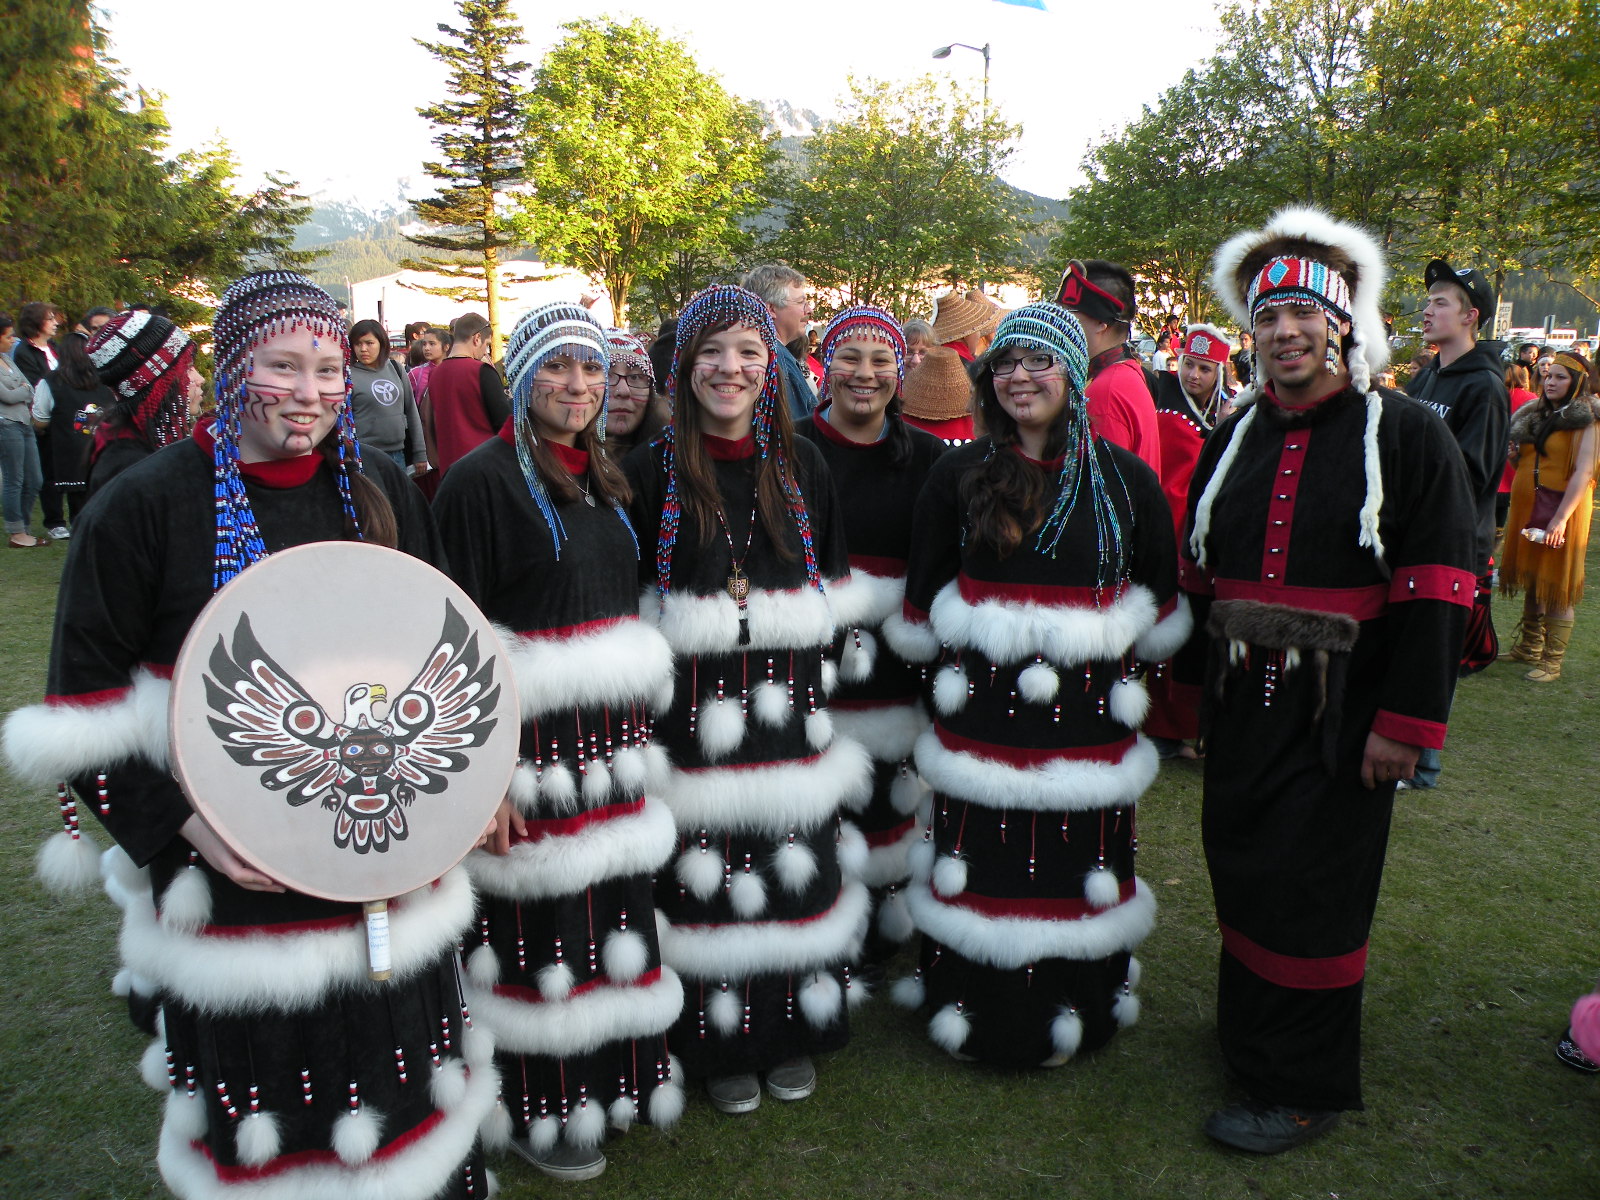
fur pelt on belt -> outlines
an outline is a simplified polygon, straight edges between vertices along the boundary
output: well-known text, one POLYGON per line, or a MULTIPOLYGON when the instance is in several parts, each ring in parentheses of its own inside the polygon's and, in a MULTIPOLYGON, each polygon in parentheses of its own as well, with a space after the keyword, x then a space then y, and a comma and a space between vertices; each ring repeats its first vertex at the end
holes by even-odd
POLYGON ((1275 650, 1315 650, 1339 652, 1353 649, 1360 625, 1352 616, 1314 611, 1252 600, 1218 600, 1211 606, 1206 630, 1214 637, 1275 650))

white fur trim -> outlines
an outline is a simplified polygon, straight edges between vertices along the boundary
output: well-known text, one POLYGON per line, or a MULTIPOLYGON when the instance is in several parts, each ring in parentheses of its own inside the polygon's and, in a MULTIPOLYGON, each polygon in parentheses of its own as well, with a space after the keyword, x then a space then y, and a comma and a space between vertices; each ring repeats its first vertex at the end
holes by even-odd
POLYGON ((258 1166, 268 1162, 280 1153, 281 1139, 278 1117, 275 1113, 263 1110, 243 1117, 239 1123, 236 1135, 237 1152, 241 1163, 247 1166, 258 1166))
POLYGON ((1159 770, 1159 758, 1153 745, 1140 734, 1119 763, 1059 760, 1037 767, 1020 768, 945 748, 931 729, 918 740, 915 760, 924 779, 936 791, 991 808, 1045 811, 1080 811, 1134 805, 1155 779, 1159 770))
POLYGON ((743 919, 754 919, 767 909, 766 885, 763 877, 753 869, 747 870, 737 865, 732 873, 729 885, 729 903, 735 914, 743 919))
POLYGON ((929 1036, 934 1043, 953 1055, 959 1054, 969 1037, 971 1031, 970 1020, 962 1009, 952 1002, 941 1008, 929 1021, 929 1036))
POLYGON ((751 707, 757 722, 769 728, 782 728, 789 720, 791 713, 786 687, 774 681, 762 680, 751 691, 751 707))
POLYGON ((1040 659, 1022 670, 1018 676, 1018 691, 1024 700, 1030 703, 1042 705, 1053 705, 1059 693, 1060 679, 1058 671, 1040 659))
POLYGON ((552 1115, 542 1117, 537 1117, 531 1122, 528 1133, 528 1142, 532 1150, 537 1154, 543 1154, 553 1149, 559 1139, 561 1129, 559 1119, 552 1115))
POLYGON ((801 1010, 808 1023, 815 1029, 826 1029, 837 1023, 843 1007, 841 990, 838 980, 829 972, 819 972, 801 988, 798 997, 801 1010))
POLYGON ((601 962, 606 975, 619 983, 631 983, 638 979, 649 965, 649 946, 643 936, 634 929, 623 930, 617 929, 607 935, 601 952, 601 962))
POLYGON ((939 855, 935 862, 932 873, 932 884, 936 893, 944 897, 958 896, 967 889, 968 871, 967 862, 955 855, 939 855))
POLYGON ((578 792, 575 773, 564 759, 545 764, 538 776, 538 790, 556 811, 576 812, 578 792))
POLYGON ((675 874, 681 886, 700 901, 708 901, 722 886, 725 873, 726 862, 720 849, 701 848, 698 844, 691 844, 678 857, 675 868, 675 874))
MULTIPOLYGON (((210 937, 179 932, 161 926, 149 898, 130 896, 120 940, 121 956, 131 969, 197 1008, 234 1014, 273 1008, 304 1008, 321 1002, 330 990, 365 984, 368 970, 366 932, 359 920, 344 928, 284 934, 260 933, 239 937, 210 937)), ((474 916, 474 897, 466 872, 457 867, 446 873, 434 889, 423 888, 391 903, 390 916, 394 976, 401 978, 430 966, 453 947, 474 916)))
POLYGON ((830 658, 824 658, 821 665, 821 680, 824 697, 830 697, 837 689, 839 685, 839 670, 837 664, 830 658))
POLYGON ((609 1123, 619 1131, 626 1132, 634 1123, 637 1117, 636 1105, 630 1096, 619 1096, 610 1105, 607 1115, 609 1123))
POLYGON ((480 944, 467 954, 465 964, 468 975, 478 988, 491 988, 499 982, 500 974, 500 966, 498 957, 493 947, 487 944, 480 944))
POLYGON ((834 728, 831 713, 827 708, 820 708, 805 717, 805 731, 807 740, 813 750, 820 751, 826 750, 833 740, 834 728))
POLYGON ((936 659, 941 648, 939 639, 929 624, 908 621, 902 613, 895 613, 886 618, 880 628, 884 639, 892 650, 905 661, 912 664, 926 664, 936 659))
POLYGON ((668 1129, 677 1124, 685 1108, 685 1095, 681 1080, 681 1068, 673 1058, 672 1079, 652 1090, 648 1104, 651 1125, 657 1129, 668 1129))
POLYGON ((590 1097, 585 1101, 581 1100, 570 1112, 564 1134, 567 1143, 578 1148, 589 1148, 599 1145, 604 1139, 606 1128, 606 1116, 604 1104, 596 1098, 590 1097))
POLYGON ((871 631, 864 628, 846 629, 842 643, 840 667, 841 676, 845 681, 853 683, 864 683, 872 678, 877 658, 877 642, 871 631))
POLYGON ((486 1150, 500 1150, 508 1147, 514 1135, 514 1127, 510 1112, 501 1098, 496 1103, 481 1128, 481 1136, 483 1145, 486 1150))
POLYGON ((1189 550, 1199 568, 1206 568, 1208 561, 1207 541, 1212 512, 1217 496, 1243 444, 1247 433, 1260 410, 1260 404, 1253 404, 1246 409, 1244 414, 1231 429, 1228 442, 1204 486, 1196 504, 1194 520, 1189 541, 1189 550))
POLYGON ((343 1163, 353 1166, 359 1166, 369 1161, 382 1142, 383 1122, 381 1113, 365 1104, 333 1120, 332 1148, 343 1163))
POLYGON ((1113 719, 1131 729, 1138 729, 1146 718, 1150 704, 1149 693, 1143 680, 1136 678, 1124 678, 1113 684, 1109 690, 1109 712, 1113 719))
POLYGON ((1085 875, 1084 890, 1086 900, 1097 909, 1108 909, 1120 902, 1120 882, 1114 872, 1108 868, 1095 867, 1085 875))
POLYGON ((861 743, 875 760, 881 762, 899 762, 911 757, 918 737, 929 725, 929 718, 920 703, 914 701, 865 709, 849 708, 831 708, 836 733, 861 743))
POLYGON ((1145 662, 1159 662, 1171 658, 1189 639, 1193 626, 1192 614, 1187 598, 1179 593, 1173 611, 1160 619, 1154 627, 1142 635, 1135 643, 1135 654, 1145 662))
POLYGON ((1385 552, 1380 530, 1379 516, 1384 494, 1378 436, 1383 404, 1381 396, 1376 391, 1368 391, 1366 398, 1366 417, 1363 436, 1365 483, 1364 501, 1358 517, 1359 529, 1358 544, 1373 551, 1381 566, 1385 552))
POLYGON ((786 891, 797 895, 803 893, 817 874, 818 865, 815 854, 806 843, 796 840, 784 840, 775 854, 773 864, 774 873, 786 891))
POLYGON ((573 833, 515 845, 502 857, 477 850, 465 860, 475 886, 487 894, 525 900, 572 894, 605 880, 656 871, 668 860, 677 839, 671 812, 661 800, 647 796, 639 812, 587 824, 573 833))
POLYGON ((1136 947, 1153 928, 1156 909, 1154 897, 1142 880, 1136 880, 1136 894, 1129 900, 1103 912, 1077 920, 1042 920, 1026 918, 988 917, 935 899, 925 881, 913 881, 905 893, 918 928, 924 935, 946 945, 969 959, 1008 971, 1051 958, 1093 960, 1136 947))
POLYGON ((1050 1031, 1052 1043, 1057 1054, 1064 1058, 1070 1058, 1075 1055, 1081 1045, 1083 1033, 1082 1017, 1071 1007, 1062 1006, 1052 1021, 1050 1031))
POLYGON ((88 705, 38 704, 16 709, 5 721, 0 740, 12 771, 25 783, 35 786, 50 786, 60 780, 108 769, 129 759, 142 758, 163 771, 170 765, 167 723, 170 682, 141 668, 134 672, 129 689, 114 700, 88 705))
POLYGON ((646 985, 601 983, 556 1001, 531 1002, 468 986, 467 998, 475 1020, 494 1033, 497 1047, 509 1053, 567 1056, 589 1053, 608 1042, 660 1035, 674 1023, 683 1005, 683 988, 677 973, 663 966, 660 977, 646 985))
POLYGON ((466 1096, 467 1084, 466 1068, 461 1060, 452 1058, 444 1061, 439 1068, 434 1070, 430 1082, 430 1097, 435 1107, 443 1111, 450 1111, 459 1106, 466 1096))
POLYGON ((524 635, 497 627, 512 668, 524 723, 557 711, 597 707, 623 707, 631 703, 653 703, 665 689, 670 695, 673 679, 672 653, 661 634, 647 623, 631 618, 592 632, 558 638, 524 635))
POLYGON ((557 1003, 568 998, 576 982, 573 970, 566 960, 549 963, 540 968, 536 974, 536 982, 538 990, 548 1001, 557 1003))
POLYGON ((706 1003, 706 1011, 707 1019, 712 1028, 724 1036, 731 1036, 738 1030, 741 1013, 741 1000, 739 994, 724 985, 713 991, 706 1003))
POLYGON ((968 699, 969 681, 961 667, 953 663, 940 667, 935 676, 932 689, 933 704, 941 715, 952 715, 964 709, 968 699))
POLYGON ((1120 1028, 1128 1028, 1137 1023, 1141 1012, 1141 1003, 1139 997, 1124 989, 1116 997, 1112 1007, 1113 1015, 1120 1028))
POLYGON ((846 882, 832 907, 809 921, 764 921, 708 926, 670 925, 662 940, 662 957, 685 977, 696 980, 742 979, 751 975, 805 971, 848 960, 858 953, 865 932, 870 908, 870 892, 860 882, 846 882))
POLYGON ((1136 639, 1155 625, 1159 609, 1150 590, 1137 582, 1127 585, 1115 601, 1098 608, 986 599, 971 605, 961 596, 958 582, 953 580, 941 589, 930 610, 932 625, 941 640, 953 646, 979 650, 992 664, 1009 665, 1037 656, 1068 667, 1091 660, 1115 660, 1125 655, 1136 639))
POLYGON ((597 807, 605 803, 610 794, 612 787, 611 773, 600 758, 588 760, 585 766, 582 788, 583 796, 586 805, 591 808, 597 807))
POLYGON ((53 895, 64 896, 81 894, 92 888, 101 879, 100 864, 101 850, 95 842, 82 832, 75 839, 63 829, 50 837, 41 845, 35 860, 35 872, 40 881, 53 895))
POLYGON ((746 648, 739 645, 739 608, 730 596, 721 592, 703 596, 680 592, 669 593, 662 607, 653 589, 642 594, 641 614, 656 625, 676 653, 690 655, 728 653, 736 649, 763 650, 816 650, 833 642, 834 621, 829 601, 821 592, 809 588, 792 591, 752 589, 746 601, 750 641, 746 648))
POLYGON ((848 582, 829 584, 828 593, 836 624, 845 630, 879 625, 892 615, 901 613, 905 584, 904 577, 878 576, 853 567, 848 582))
POLYGON ((897 1006, 913 1011, 922 1007, 925 1000, 925 986, 919 974, 898 978, 891 987, 890 998, 897 1006))
POLYGON ((707 760, 714 761, 725 757, 739 746, 744 739, 746 720, 736 696, 726 695, 720 701, 709 695, 699 704, 697 736, 701 752, 707 760))
POLYGON ((839 807, 871 790, 871 764, 864 747, 849 738, 839 737, 812 762, 790 761, 744 767, 727 767, 675 772, 663 796, 681 831, 704 829, 783 836, 791 829, 810 830, 833 816, 839 807))
POLYGON ((141 1055, 139 1067, 140 1077, 145 1084, 159 1093, 165 1093, 172 1087, 167 1072, 165 1055, 166 1049, 164 1039, 158 1038, 149 1043, 141 1055))
POLYGON ((900 839, 890 843, 870 848, 868 863, 860 878, 870 887, 879 888, 900 883, 909 878, 911 873, 908 858, 910 849, 923 841, 922 830, 913 825, 900 839))
POLYGON ((159 919, 164 928, 177 933, 192 933, 209 923, 212 913, 212 900, 209 884, 205 875, 200 869, 190 866, 177 872, 162 895, 159 910, 159 919))

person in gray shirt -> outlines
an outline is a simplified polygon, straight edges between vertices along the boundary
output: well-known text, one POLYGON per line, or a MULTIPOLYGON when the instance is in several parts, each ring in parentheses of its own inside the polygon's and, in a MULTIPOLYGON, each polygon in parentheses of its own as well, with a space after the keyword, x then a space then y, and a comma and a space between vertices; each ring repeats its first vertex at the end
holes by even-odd
POLYGON ((350 370, 353 411, 361 451, 382 453, 416 477, 429 471, 422 422, 405 369, 390 359, 387 350, 388 337, 382 326, 375 320, 362 320, 353 325, 350 332, 352 359, 350 370))

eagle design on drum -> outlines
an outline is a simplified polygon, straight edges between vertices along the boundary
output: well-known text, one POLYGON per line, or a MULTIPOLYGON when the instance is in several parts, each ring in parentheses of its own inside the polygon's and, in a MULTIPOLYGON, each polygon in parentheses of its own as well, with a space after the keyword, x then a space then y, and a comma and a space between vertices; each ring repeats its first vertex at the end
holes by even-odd
POLYGON ((481 657, 477 638, 455 607, 446 601, 443 627, 435 646, 416 675, 379 717, 372 706, 388 701, 389 690, 382 682, 357 682, 346 688, 342 720, 334 720, 259 643, 247 614, 239 616, 230 649, 219 635, 203 681, 212 715, 207 721, 230 757, 242 766, 264 766, 259 782, 297 807, 317 800, 334 815, 334 844, 361 854, 386 850, 409 835, 405 811, 420 793, 439 794, 467 763, 466 751, 483 744, 497 723, 492 713, 501 692, 494 678, 494 659, 481 657))

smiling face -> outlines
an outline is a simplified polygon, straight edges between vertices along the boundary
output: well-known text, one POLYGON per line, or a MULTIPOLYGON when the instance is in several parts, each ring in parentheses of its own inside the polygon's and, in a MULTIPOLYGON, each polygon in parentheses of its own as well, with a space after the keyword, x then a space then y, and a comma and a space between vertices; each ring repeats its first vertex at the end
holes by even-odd
POLYGON ((898 387, 899 377, 893 348, 884 342, 864 337, 850 337, 835 346, 829 365, 827 382, 835 415, 854 427, 879 428, 898 387))
POLYGON ((340 344, 329 337, 317 337, 307 328, 285 331, 252 344, 253 369, 245 381, 246 396, 241 413, 239 445, 241 462, 255 462, 294 458, 311 452, 333 428, 345 399, 345 358, 340 344))
MULTIPOLYGON (((1327 314, 1316 304, 1270 305, 1262 308, 1255 318, 1253 329, 1260 371, 1273 386, 1280 400, 1291 403, 1298 399, 1310 401, 1331 390, 1325 384, 1342 377, 1328 375, 1326 359, 1330 334, 1327 314)), ((1348 333, 1348 323, 1340 322, 1340 334, 1348 333)))
POLYGON ((747 327, 736 327, 706 335, 701 341, 691 365, 691 391, 701 410, 701 424, 705 432, 714 436, 735 440, 748 436, 752 428, 754 408, 760 393, 770 354, 760 332, 747 327))
POLYGON ((578 435, 597 418, 605 397, 606 365, 598 360, 581 358, 558 350, 538 368, 531 382, 528 412, 536 436, 568 446, 574 446, 578 435))
POLYGON ((993 380, 996 397, 1003 410, 1016 422, 1019 430, 1026 440, 1041 439, 1060 415, 1066 403, 1067 385, 1064 365, 1058 360, 1043 372, 1033 373, 1022 366, 1020 360, 1040 352, 1030 349, 1013 347, 1004 351, 995 361, 996 370, 993 380), (1015 363, 1009 374, 1003 373, 1008 363, 1015 363))

